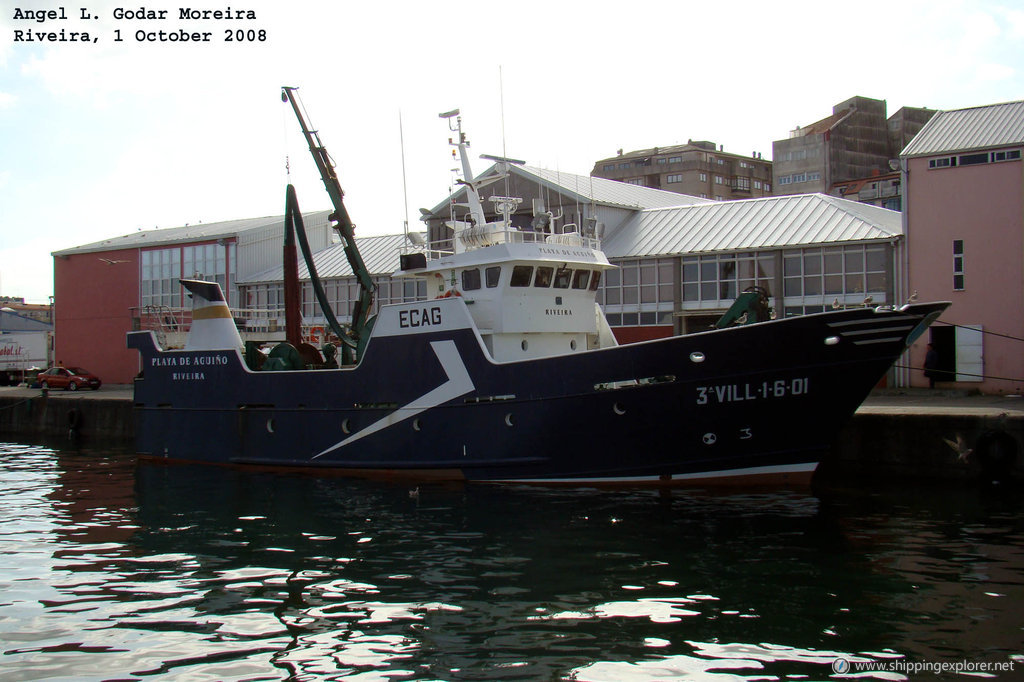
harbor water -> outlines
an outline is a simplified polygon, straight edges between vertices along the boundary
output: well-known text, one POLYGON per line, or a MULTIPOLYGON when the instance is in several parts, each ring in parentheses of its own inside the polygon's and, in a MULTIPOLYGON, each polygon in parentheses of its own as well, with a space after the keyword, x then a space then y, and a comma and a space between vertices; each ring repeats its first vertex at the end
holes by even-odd
POLYGON ((986 679, 1024 679, 1024 505, 1019 488, 964 484, 877 488, 862 480, 825 489, 740 491, 559 489, 482 485, 448 486, 400 483, 143 461, 113 447, 79 448, 66 442, 0 444, 0 680, 625 680, 952 679, 958 669, 986 679))

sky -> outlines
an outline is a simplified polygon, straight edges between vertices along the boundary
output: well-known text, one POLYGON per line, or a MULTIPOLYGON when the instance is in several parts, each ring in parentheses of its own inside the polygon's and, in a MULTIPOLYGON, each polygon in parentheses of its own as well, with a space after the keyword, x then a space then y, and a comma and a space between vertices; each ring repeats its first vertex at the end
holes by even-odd
POLYGON ((478 154, 506 155, 543 167, 587 176, 597 160, 631 150, 710 139, 731 153, 771 155, 773 141, 831 114, 834 105, 856 95, 886 100, 890 116, 903 106, 952 109, 1024 99, 1024 3, 981 0, 867 0, 851 4, 826 2, 562 1, 521 0, 510 4, 324 0, 257 0, 190 5, 184 0, 141 4, 150 13, 166 10, 166 19, 114 18, 120 2, 86 0, 64 8, 65 19, 31 20, 28 13, 61 6, 37 0, 0 0, 0 294, 45 304, 53 290, 52 252, 147 229, 283 214, 285 185, 294 183, 303 212, 331 207, 292 111, 280 98, 280 86, 296 86, 313 125, 334 160, 358 236, 401 233, 406 216, 415 230, 420 207, 433 207, 447 196, 453 177, 447 126, 437 113, 460 107, 477 173, 489 166, 478 154), (181 19, 181 9, 251 11, 256 19, 181 19), (149 35, 207 32, 209 42, 136 40, 149 35), (89 41, 24 40, 28 34, 60 33, 88 33, 89 41), (256 40, 227 41, 238 29, 256 40))

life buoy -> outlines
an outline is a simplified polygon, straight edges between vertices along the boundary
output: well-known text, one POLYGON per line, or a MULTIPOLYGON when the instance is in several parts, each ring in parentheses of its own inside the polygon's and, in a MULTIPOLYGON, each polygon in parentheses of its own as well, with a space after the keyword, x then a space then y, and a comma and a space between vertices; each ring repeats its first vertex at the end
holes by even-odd
POLYGON ((462 293, 459 291, 454 289, 450 289, 443 294, 436 298, 448 298, 454 296, 462 297, 462 293))

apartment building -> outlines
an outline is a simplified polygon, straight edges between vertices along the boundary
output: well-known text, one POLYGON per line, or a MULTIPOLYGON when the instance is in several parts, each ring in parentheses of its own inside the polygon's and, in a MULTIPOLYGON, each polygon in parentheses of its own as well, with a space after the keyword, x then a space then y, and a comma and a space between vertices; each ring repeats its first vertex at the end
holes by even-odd
POLYGON ((783 195, 819 192, 861 200, 851 195, 854 183, 858 195, 866 184, 853 182, 864 180, 867 185, 863 201, 895 210, 900 208, 899 191, 892 193, 893 184, 870 186, 873 178, 897 170, 890 164, 936 111, 928 109, 904 107, 887 119, 887 106, 885 101, 856 96, 834 106, 832 115, 811 124, 793 129, 787 139, 773 141, 774 195, 783 195))
POLYGON ((591 176, 713 200, 746 199, 772 195, 772 162, 765 160, 757 152, 747 156, 725 152, 722 146, 709 141, 697 141, 689 140, 687 144, 639 150, 624 153, 620 149, 616 156, 599 160, 591 171, 591 176))

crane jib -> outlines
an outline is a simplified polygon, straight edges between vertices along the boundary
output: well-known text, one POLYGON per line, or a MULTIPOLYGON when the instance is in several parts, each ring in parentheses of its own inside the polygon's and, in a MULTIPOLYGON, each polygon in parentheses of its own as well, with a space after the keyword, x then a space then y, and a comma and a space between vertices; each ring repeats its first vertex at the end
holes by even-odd
MULTIPOLYGON (((354 308, 348 338, 339 334, 346 342, 365 343, 365 337, 373 323, 368 319, 372 309, 375 286, 356 245, 354 227, 344 205, 344 195, 329 155, 320 140, 317 132, 309 128, 301 110, 294 87, 282 87, 282 100, 290 103, 299 123, 323 182, 334 207, 330 220, 345 244, 344 252, 361 288, 358 303, 354 308)), ((306 249, 303 249, 318 298, 332 328, 337 324, 324 295, 321 299, 322 288, 312 266, 312 256, 306 256, 306 249)))

